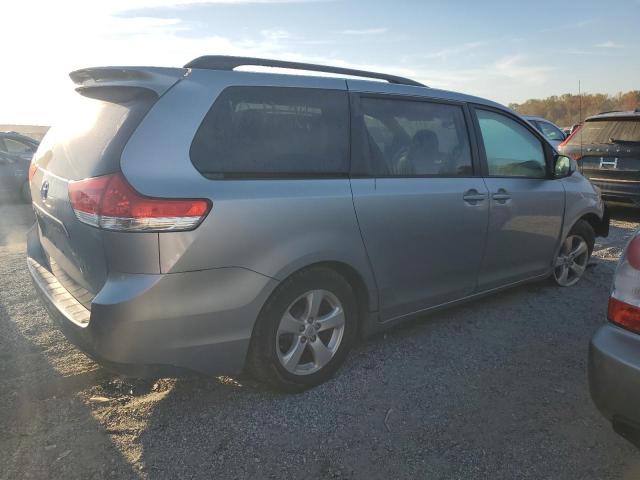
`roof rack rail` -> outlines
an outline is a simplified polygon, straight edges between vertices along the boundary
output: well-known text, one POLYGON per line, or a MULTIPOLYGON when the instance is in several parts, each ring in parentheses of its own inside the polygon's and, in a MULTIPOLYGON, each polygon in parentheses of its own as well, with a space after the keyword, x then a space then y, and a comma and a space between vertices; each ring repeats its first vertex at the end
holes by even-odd
POLYGON ((259 66, 331 73, 368 78, 372 78, 389 81, 389 83, 425 87, 425 85, 410 79, 398 76, 361 70, 305 63, 256 58, 218 55, 200 56, 183 66, 186 68, 209 69, 214 70, 232 70, 240 66, 259 66))

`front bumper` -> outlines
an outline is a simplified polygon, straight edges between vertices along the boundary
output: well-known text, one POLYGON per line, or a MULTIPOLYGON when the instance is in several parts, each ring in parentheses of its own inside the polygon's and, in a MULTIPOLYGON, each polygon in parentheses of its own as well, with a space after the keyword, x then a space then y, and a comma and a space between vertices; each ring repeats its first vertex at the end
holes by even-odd
POLYGON ((589 383, 591 396, 595 404, 605 417, 611 421, 615 429, 633 443, 640 447, 640 336, 610 324, 600 327, 592 339, 589 351, 589 383))
POLYGON ((264 302, 277 284, 276 280, 246 269, 233 267, 171 274, 131 274, 111 273, 105 284, 92 301, 89 309, 85 308, 57 280, 49 270, 34 226, 28 235, 27 263, 36 289, 50 315, 68 339, 96 361, 116 371, 134 376, 174 375, 189 370, 214 375, 239 373, 243 368, 254 323, 264 302))

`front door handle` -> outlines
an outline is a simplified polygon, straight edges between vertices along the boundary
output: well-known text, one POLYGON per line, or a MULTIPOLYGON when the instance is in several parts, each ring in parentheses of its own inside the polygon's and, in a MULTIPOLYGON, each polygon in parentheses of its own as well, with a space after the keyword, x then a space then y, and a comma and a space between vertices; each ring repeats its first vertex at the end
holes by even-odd
POLYGON ((510 194, 504 189, 500 188, 497 192, 492 195, 492 199, 499 203, 503 204, 505 203, 512 198, 510 194))
POLYGON ((475 189, 470 189, 463 194, 463 200, 471 205, 475 205, 479 202, 483 201, 487 198, 487 194, 480 193, 475 189))

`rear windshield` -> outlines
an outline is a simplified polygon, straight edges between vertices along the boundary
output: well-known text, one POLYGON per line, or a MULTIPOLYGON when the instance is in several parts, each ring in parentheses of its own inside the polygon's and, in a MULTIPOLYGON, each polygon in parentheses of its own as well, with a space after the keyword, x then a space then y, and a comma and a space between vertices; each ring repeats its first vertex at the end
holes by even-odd
POLYGON ((190 151, 191 160, 200 173, 210 178, 312 176, 324 176, 345 175, 348 170, 348 129, 349 119, 347 93, 342 91, 314 89, 275 87, 250 87, 240 86, 228 88, 221 93, 205 117, 194 138, 190 151))
POLYGON ((618 141, 627 142, 640 143, 640 119, 618 119, 614 120, 593 120, 585 122, 583 127, 569 140, 568 145, 593 144, 605 144, 618 141))
POLYGON ((122 151, 130 136, 157 98, 155 94, 142 89, 94 88, 73 97, 72 101, 67 104, 65 111, 59 112, 58 119, 48 131, 40 145, 36 157, 37 164, 51 172, 64 178, 75 180, 112 173, 118 170, 122 151))

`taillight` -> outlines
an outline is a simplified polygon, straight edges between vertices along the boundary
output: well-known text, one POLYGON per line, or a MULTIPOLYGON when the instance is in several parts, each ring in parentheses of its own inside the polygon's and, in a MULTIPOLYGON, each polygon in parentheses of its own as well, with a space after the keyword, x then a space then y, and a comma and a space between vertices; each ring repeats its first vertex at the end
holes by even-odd
POLYGON ((211 204, 207 199, 175 199, 153 198, 142 196, 131 187, 120 173, 70 182, 68 188, 70 201, 78 219, 84 223, 107 230, 126 231, 181 231, 195 229, 208 214, 211 204))
POLYGON ((621 327, 636 333, 640 333, 640 236, 635 236, 629 243, 622 256, 616 269, 608 310, 608 317, 609 321, 621 327))
POLYGON ((608 310, 608 320, 613 323, 619 326, 635 333, 640 333, 640 308, 626 303, 612 297, 609 299, 608 310))
POLYGON ((578 125, 563 142, 561 142, 559 146, 565 146, 575 135, 582 127, 582 125, 578 125))
POLYGON ((633 269, 640 271, 640 236, 635 236, 628 244, 624 254, 624 260, 626 260, 633 269))
POLYGON ((28 172, 28 181, 30 185, 31 183, 33 178, 38 168, 35 162, 33 161, 31 161, 28 172))

